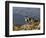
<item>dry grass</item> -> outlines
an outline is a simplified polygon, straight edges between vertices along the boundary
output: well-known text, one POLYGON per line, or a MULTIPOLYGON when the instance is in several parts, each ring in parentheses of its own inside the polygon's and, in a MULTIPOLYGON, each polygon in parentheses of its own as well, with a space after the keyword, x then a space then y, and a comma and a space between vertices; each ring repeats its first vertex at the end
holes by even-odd
POLYGON ((32 24, 28 24, 20 25, 13 25, 13 31, 25 30, 40 30, 40 22, 32 22, 32 24))

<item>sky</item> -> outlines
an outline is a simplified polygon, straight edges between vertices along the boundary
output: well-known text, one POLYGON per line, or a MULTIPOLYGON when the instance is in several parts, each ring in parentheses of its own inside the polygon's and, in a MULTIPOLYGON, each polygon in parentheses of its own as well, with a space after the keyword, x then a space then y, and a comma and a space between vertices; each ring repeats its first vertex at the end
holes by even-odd
POLYGON ((16 24, 25 24, 24 16, 25 18, 25 16, 32 17, 34 18, 37 17, 40 18, 40 8, 34 8, 22 7, 13 7, 13 23, 16 24), (34 17, 34 16, 35 16, 35 17, 34 17))

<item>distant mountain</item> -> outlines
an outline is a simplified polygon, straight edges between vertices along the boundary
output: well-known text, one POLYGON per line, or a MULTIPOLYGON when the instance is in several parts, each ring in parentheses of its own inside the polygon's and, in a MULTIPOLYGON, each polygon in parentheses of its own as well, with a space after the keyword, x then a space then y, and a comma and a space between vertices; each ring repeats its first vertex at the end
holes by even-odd
POLYGON ((18 24, 16 25, 20 24, 19 25, 25 24, 25 21, 24 16, 18 14, 14 14, 16 15, 13 15, 13 20, 14 24, 18 24))
POLYGON ((24 18, 25 16, 34 18, 35 19, 39 19, 40 17, 40 8, 31 8, 19 7, 13 7, 13 20, 14 24, 25 24, 25 19, 24 18))

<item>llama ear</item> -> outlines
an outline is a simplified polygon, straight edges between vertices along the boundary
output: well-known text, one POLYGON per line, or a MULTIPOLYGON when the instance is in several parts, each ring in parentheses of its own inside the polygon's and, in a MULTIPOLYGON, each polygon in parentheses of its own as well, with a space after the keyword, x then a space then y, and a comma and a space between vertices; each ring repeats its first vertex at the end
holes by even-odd
POLYGON ((31 18, 28 19, 31 20, 31 18))
POLYGON ((28 18, 27 21, 28 23, 28 18))
POLYGON ((27 21, 27 19, 24 20, 27 21))

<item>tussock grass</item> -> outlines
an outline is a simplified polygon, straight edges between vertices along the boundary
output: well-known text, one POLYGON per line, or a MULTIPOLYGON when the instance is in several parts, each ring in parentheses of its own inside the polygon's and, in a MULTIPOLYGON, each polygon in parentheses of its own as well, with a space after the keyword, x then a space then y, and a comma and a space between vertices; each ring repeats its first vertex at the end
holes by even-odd
POLYGON ((32 22, 32 24, 26 23, 28 24, 20 25, 13 25, 13 31, 25 30, 40 30, 40 22, 39 21, 37 22, 32 22))

